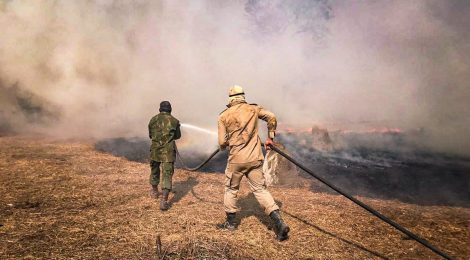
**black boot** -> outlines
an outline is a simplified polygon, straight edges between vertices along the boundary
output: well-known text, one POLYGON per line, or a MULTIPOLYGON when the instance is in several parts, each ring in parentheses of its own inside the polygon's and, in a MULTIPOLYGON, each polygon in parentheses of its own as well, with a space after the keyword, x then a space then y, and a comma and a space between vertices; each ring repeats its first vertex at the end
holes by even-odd
POLYGON ((226 229, 230 231, 234 231, 237 227, 235 220, 236 213, 226 213, 226 221, 215 226, 219 229, 226 229))
POLYGON ((277 240, 282 241, 286 240, 288 238, 288 234, 290 230, 290 229, 283 221, 280 214, 279 210, 275 210, 271 212, 269 216, 270 216, 274 223, 275 227, 276 236, 277 240))
POLYGON ((151 185, 150 196, 151 198, 156 199, 157 199, 159 195, 158 186, 159 185, 151 185))
POLYGON ((170 192, 171 191, 167 189, 163 189, 162 193, 162 197, 160 201, 160 210, 165 211, 169 209, 168 197, 170 192))

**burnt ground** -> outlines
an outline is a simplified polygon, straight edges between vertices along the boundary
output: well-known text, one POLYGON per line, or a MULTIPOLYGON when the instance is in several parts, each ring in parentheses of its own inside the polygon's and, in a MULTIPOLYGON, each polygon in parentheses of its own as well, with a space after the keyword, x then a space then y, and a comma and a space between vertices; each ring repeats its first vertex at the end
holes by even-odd
MULTIPOLYGON (((274 187, 269 189, 282 208, 285 221, 291 226, 292 232, 289 240, 282 243, 275 241, 269 218, 265 216, 243 181, 240 197, 239 229, 233 233, 216 230, 214 225, 224 219, 222 205, 223 175, 215 172, 191 172, 176 170, 174 178, 174 192, 171 196, 172 208, 167 212, 159 212, 157 201, 148 198, 148 164, 130 161, 124 158, 96 151, 92 141, 61 140, 27 137, 0 137, 0 259, 30 258, 52 258, 157 259, 156 238, 161 237, 161 257, 171 258, 262 259, 362 259, 378 258, 401 259, 440 259, 429 250, 409 239, 339 195, 317 189, 306 179, 303 185, 274 187)), ((429 241, 457 259, 466 259, 470 254, 470 209, 464 206, 432 205, 406 203, 394 198, 382 198, 364 197, 359 194, 358 198, 429 241)))
MULTIPOLYGON (((425 205, 470 207, 470 158, 465 158, 419 150, 406 144, 399 144, 404 150, 397 151, 393 149, 376 148, 362 146, 339 149, 328 153, 319 151, 301 144, 298 140, 288 140, 281 135, 279 139, 285 144, 288 153, 319 175, 345 191, 353 195, 377 199, 393 200, 420 205, 425 205)), ((149 139, 135 137, 137 138, 115 138, 100 140, 94 145, 97 150, 102 151, 134 161, 143 162, 148 162, 149 150, 149 139)), ((291 171, 280 178, 288 186, 297 182, 308 181, 311 185, 311 190, 315 192, 335 193, 325 186, 314 181, 311 177, 299 170, 296 175, 291 171)), ((182 145, 180 152, 184 158, 185 163, 194 166, 205 160, 212 151, 195 150, 191 151, 182 145)), ((224 172, 226 164, 227 152, 217 154, 201 171, 206 172, 224 172)), ((176 167, 182 167, 177 161, 176 167)))

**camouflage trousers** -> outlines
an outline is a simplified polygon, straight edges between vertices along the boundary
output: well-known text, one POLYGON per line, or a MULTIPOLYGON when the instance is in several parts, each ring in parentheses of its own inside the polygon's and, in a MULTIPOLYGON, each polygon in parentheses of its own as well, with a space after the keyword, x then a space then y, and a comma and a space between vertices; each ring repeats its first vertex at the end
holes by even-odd
POLYGON ((228 163, 225 173, 226 178, 225 182, 224 201, 224 208, 227 213, 235 213, 238 209, 237 207, 238 193, 243 176, 247 177, 248 182, 250 189, 259 203, 264 209, 265 213, 268 215, 273 211, 279 209, 272 196, 266 188, 266 183, 262 169, 263 161, 254 161, 256 162, 244 163, 228 163))
POLYGON ((174 172, 174 162, 159 162, 151 160, 150 164, 151 168, 151 172, 149 180, 151 185, 159 185, 160 181, 160 177, 161 175, 162 183, 161 188, 171 190, 172 188, 172 176, 174 172))

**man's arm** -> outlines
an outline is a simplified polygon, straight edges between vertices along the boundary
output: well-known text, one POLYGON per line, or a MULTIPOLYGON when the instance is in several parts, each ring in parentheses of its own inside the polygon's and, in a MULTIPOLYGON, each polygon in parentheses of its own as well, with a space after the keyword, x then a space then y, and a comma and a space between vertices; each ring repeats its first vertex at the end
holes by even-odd
POLYGON ((226 132, 226 128, 220 117, 219 116, 218 123, 218 143, 221 150, 224 150, 228 145, 227 135, 226 132))
POLYGON ((180 123, 178 121, 176 128, 175 136, 175 140, 180 139, 181 137, 180 123))
POLYGON ((270 145, 274 144, 273 140, 275 136, 275 132, 277 127, 277 120, 274 114, 274 113, 271 112, 267 110, 262 107, 258 107, 260 108, 258 118, 266 122, 267 122, 268 133, 268 137, 266 141, 265 140, 265 145, 266 149, 270 150, 270 145))
POLYGON ((260 109, 258 118, 266 122, 267 122, 268 134, 269 138, 274 139, 277 126, 277 120, 274 114, 274 113, 271 112, 261 107, 259 107, 260 109))
POLYGON ((152 125, 152 120, 151 120, 148 125, 149 138, 152 139, 152 133, 151 129, 152 125))

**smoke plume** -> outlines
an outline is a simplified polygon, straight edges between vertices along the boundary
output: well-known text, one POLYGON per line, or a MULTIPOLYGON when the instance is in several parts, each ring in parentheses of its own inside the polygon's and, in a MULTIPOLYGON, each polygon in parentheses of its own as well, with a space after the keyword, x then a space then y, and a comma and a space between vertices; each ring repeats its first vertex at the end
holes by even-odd
POLYGON ((157 112, 159 102, 166 99, 172 102, 174 115, 183 122, 215 129, 216 119, 226 103, 229 85, 236 84, 244 86, 248 101, 260 104, 277 114, 281 123, 299 126, 323 125, 327 127, 352 129, 363 124, 412 130, 420 129, 426 133, 426 145, 439 151, 470 155, 470 117, 469 113, 470 47, 470 4, 466 1, 377 1, 277 0, 218 1, 214 0, 188 1, 124 1, 114 0, 66 1, 44 0, 40 1, 0 0, 0 94, 1 126, 18 131, 36 131, 61 136, 113 137, 124 136, 146 136, 148 119, 157 112), (25 93, 34 106, 33 112, 22 109, 17 100, 19 92, 25 93))

